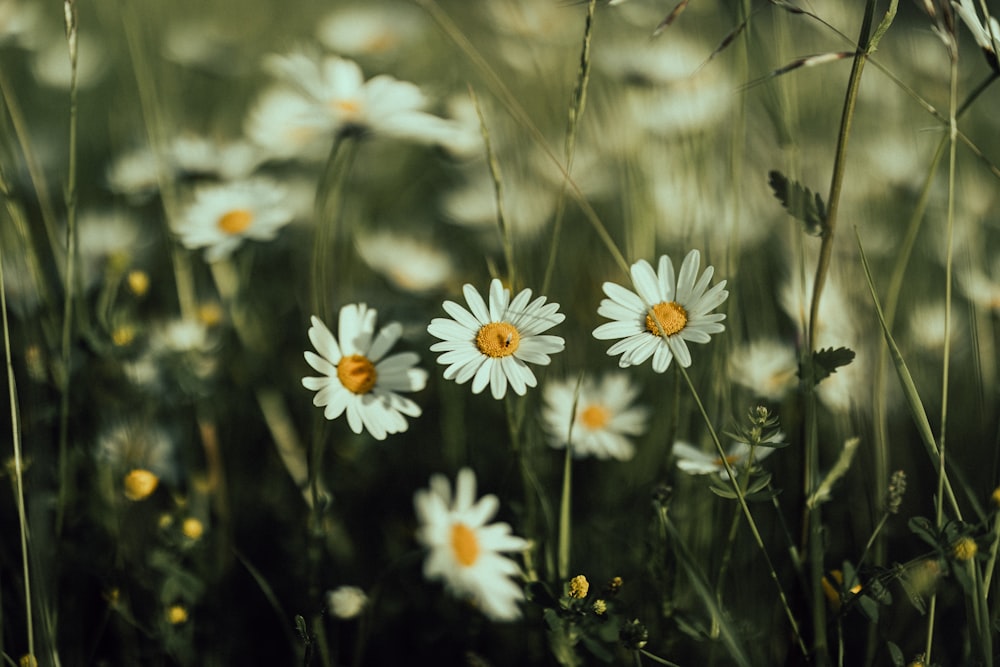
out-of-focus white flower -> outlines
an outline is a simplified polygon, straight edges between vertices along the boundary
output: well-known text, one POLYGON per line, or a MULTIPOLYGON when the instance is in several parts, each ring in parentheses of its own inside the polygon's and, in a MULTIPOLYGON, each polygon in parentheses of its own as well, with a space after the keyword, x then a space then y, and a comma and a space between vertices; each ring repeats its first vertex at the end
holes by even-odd
POLYGON ((0 45, 15 44, 30 48, 33 43, 31 36, 35 29, 39 16, 39 5, 33 2, 26 2, 22 0, 0 0, 0 45))
POLYGON ((354 586, 341 586, 326 593, 327 608, 333 616, 342 620, 349 620, 355 618, 361 614, 368 602, 368 597, 362 589, 354 586))
MULTIPOLYGON (((536 238, 552 218, 555 209, 556 195, 553 189, 524 178, 505 178, 503 192, 504 219, 513 234, 528 239, 536 238)), ((498 229, 498 215, 494 182, 487 172, 444 194, 441 206, 449 220, 466 227, 494 231, 498 229)), ((494 235, 499 241, 500 235, 494 235)))
MULTIPOLYGON (((946 305, 942 300, 916 304, 910 312, 907 318, 909 338, 922 349, 934 353, 941 353, 948 340, 945 334, 945 311, 946 305)), ((953 308, 949 334, 952 342, 962 337, 964 328, 963 321, 957 316, 957 311, 953 308)), ((998 290, 996 305, 1000 306, 1000 290, 998 290)))
POLYGON ((487 523, 497 512, 499 505, 497 496, 490 494, 476 500, 476 477, 472 470, 464 467, 457 475, 454 498, 449 483, 445 476, 435 475, 430 479, 430 488, 418 490, 414 497, 415 510, 420 523, 416 538, 430 550, 424 564, 424 576, 430 580, 443 580, 446 588, 456 596, 469 600, 489 618, 500 621, 514 620, 522 616, 518 603, 524 599, 523 591, 511 579, 520 575, 518 564, 501 553, 528 549, 528 541, 511 534, 511 527, 505 523, 487 523))
POLYGON ((280 229, 291 221, 292 213, 286 201, 286 194, 282 187, 269 179, 254 178, 222 184, 203 185, 196 190, 193 200, 173 224, 173 229, 185 246, 192 249, 205 248, 205 260, 212 262, 226 258, 247 239, 260 240, 272 240, 280 229))
POLYGON ((387 435, 407 431, 408 423, 404 416, 419 417, 422 411, 417 404, 396 392, 418 392, 425 387, 428 375, 426 371, 415 366, 419 359, 412 351, 385 356, 402 334, 402 326, 394 321, 375 334, 376 311, 363 304, 350 304, 341 308, 339 318, 339 341, 319 318, 312 316, 309 337, 318 354, 305 351, 305 360, 322 377, 305 377, 302 381, 304 388, 317 392, 313 400, 314 405, 324 408, 324 416, 331 421, 346 412, 349 427, 357 434, 366 429, 375 439, 384 440, 387 435))
POLYGON ((117 156, 106 169, 106 179, 111 190, 117 194, 124 195, 136 201, 143 201, 159 190, 159 165, 156 155, 146 147, 141 147, 124 152, 117 156))
POLYGON ((353 61, 335 56, 319 58, 301 53, 270 57, 267 62, 268 69, 283 81, 283 87, 267 92, 249 116, 247 131, 253 140, 283 156, 293 156, 273 135, 294 139, 303 134, 306 139, 295 142, 307 145, 318 137, 350 133, 369 133, 430 143, 451 131, 451 122, 426 112, 427 99, 415 84, 399 80, 384 74, 365 80, 360 66, 353 61))
POLYGON ((117 421, 106 427, 98 434, 96 453, 98 460, 103 464, 122 474, 135 469, 152 471, 158 478, 173 482, 177 480, 179 471, 177 458, 176 441, 162 427, 145 423, 139 420, 126 420, 117 421))
POLYGON ((798 360, 794 347, 773 339, 762 339, 740 345, 733 350, 730 357, 729 377, 732 381, 753 391, 755 395, 771 400, 780 400, 797 384, 798 360))
POLYGON ((382 275, 397 288, 406 292, 423 293, 442 288, 453 277, 454 267, 450 256, 438 246, 412 238, 388 232, 380 232, 369 234, 363 234, 357 239, 358 251, 366 263, 382 275))
POLYGON ((410 4, 394 2, 382 2, 351 5, 335 9, 320 22, 317 31, 318 39, 331 51, 354 57, 384 57, 396 54, 404 47, 412 44, 424 33, 426 26, 425 16, 410 4))
MULTIPOLYGON (((672 452, 677 459, 678 468, 691 475, 717 474, 727 478, 724 462, 716 454, 705 452, 685 442, 678 441, 673 444, 672 452)), ((734 443, 726 452, 726 460, 736 472, 745 468, 751 447, 745 443, 734 443)), ((775 447, 757 447, 754 453, 754 463, 758 462, 775 452, 775 447)))
POLYGON ((692 359, 686 342, 708 343, 711 335, 724 331, 724 314, 711 312, 728 298, 724 280, 708 288, 715 269, 709 265, 699 277, 700 252, 692 249, 687 255, 676 278, 670 257, 662 254, 656 272, 646 260, 640 260, 630 267, 635 293, 615 283, 606 282, 601 286, 608 298, 603 299, 598 310, 599 315, 613 320, 594 329, 593 336, 601 340, 621 339, 608 349, 609 356, 621 354, 618 365, 623 368, 643 363, 652 356, 653 371, 664 373, 675 357, 681 366, 690 367, 692 359))
POLYGON ((245 125, 246 135, 271 156, 280 159, 322 160, 329 153, 331 124, 324 114, 316 113, 315 104, 297 92, 281 88, 270 88, 259 97, 248 115, 245 125))
POLYGON ((120 210, 102 213, 91 211, 82 212, 77 222, 77 248, 83 282, 85 286, 92 286, 103 276, 108 263, 114 263, 121 271, 135 261, 137 255, 148 243, 148 239, 143 237, 137 221, 130 215, 120 210))
POLYGON ((509 383, 515 394, 525 395, 527 387, 537 387, 537 379, 527 363, 549 365, 550 355, 562 351, 565 343, 562 337, 540 334, 565 320, 565 315, 558 313, 559 303, 546 304, 546 297, 542 296, 530 302, 531 289, 522 290, 511 302, 509 289, 504 289, 499 279, 492 279, 487 304, 471 284, 465 284, 463 292, 471 311, 452 301, 445 301, 443 307, 452 318, 434 318, 426 330, 442 341, 431 345, 431 351, 443 352, 436 361, 448 366, 444 372, 444 379, 453 379, 460 385, 472 379, 472 393, 479 393, 489 384, 494 399, 504 398, 509 383))
POLYGON ((543 392, 545 404, 542 415, 552 446, 559 449, 564 448, 572 440, 572 454, 578 457, 592 456, 599 459, 613 458, 622 461, 630 460, 634 454, 634 446, 628 436, 637 436, 645 431, 649 415, 649 409, 631 405, 640 392, 625 373, 617 372, 597 380, 591 377, 584 377, 577 392, 577 381, 547 382, 543 392))
POLYGON ((218 177, 224 180, 234 180, 250 176, 259 165, 264 157, 258 147, 244 140, 228 141, 214 141, 200 136, 189 134, 183 134, 174 138, 169 149, 174 167, 184 173, 218 177))
POLYGON ((988 61, 994 69, 998 69, 997 47, 1000 42, 1000 24, 993 16, 987 16, 985 22, 980 20, 972 0, 961 0, 957 2, 952 2, 952 4, 982 50, 986 53, 988 61))
MULTIPOLYGON (((33 74, 40 83, 53 88, 68 89, 71 83, 71 66, 67 50, 67 43, 64 35, 53 33, 34 54, 31 64, 33 74)), ((97 83, 105 73, 108 64, 102 44, 95 38, 86 33, 80 32, 77 39, 78 49, 76 80, 78 89, 85 89, 97 83)))

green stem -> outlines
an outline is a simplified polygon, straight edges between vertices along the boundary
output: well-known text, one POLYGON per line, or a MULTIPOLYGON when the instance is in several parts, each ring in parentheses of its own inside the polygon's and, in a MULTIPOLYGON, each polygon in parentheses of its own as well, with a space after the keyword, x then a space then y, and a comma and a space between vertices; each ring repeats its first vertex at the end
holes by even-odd
POLYGON ((312 311, 325 322, 331 322, 331 286, 336 284, 331 272, 336 262, 336 242, 342 216, 343 194, 347 184, 357 148, 354 136, 337 134, 326 162, 321 179, 317 186, 314 207, 316 233, 312 261, 312 311))
POLYGON ((25 594, 25 609, 28 651, 29 656, 35 656, 33 613, 33 599, 29 564, 28 537, 28 524, 25 503, 23 471, 24 465, 16 386, 10 343, 10 332, 3 274, 3 253, 0 251, 0 314, 2 320, 4 347, 14 455, 14 468, 16 499, 19 528, 19 533, 25 594))
POLYGON ((808 650, 801 636, 798 625, 790 606, 756 523, 750 511, 734 470, 728 460, 716 431, 695 387, 686 369, 678 365, 709 432, 732 486, 755 541, 760 549, 769 570, 769 574, 776 586, 781 604, 793 631, 795 639, 804 656, 808 656, 808 650))

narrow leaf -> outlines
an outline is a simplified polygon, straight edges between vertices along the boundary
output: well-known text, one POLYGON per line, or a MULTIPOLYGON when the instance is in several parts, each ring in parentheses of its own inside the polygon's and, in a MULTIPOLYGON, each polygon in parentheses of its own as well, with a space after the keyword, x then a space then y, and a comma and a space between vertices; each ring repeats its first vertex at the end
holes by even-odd
POLYGON ((815 236, 823 236, 827 231, 826 208, 819 194, 813 192, 798 182, 789 179, 783 174, 775 169, 768 173, 768 183, 776 196, 790 215, 803 222, 805 230, 808 234, 815 236))

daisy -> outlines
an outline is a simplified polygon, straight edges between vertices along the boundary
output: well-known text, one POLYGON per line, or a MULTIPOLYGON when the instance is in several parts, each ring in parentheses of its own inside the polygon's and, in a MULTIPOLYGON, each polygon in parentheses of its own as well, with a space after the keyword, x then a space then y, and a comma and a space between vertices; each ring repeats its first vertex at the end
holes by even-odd
POLYGON ((646 407, 630 407, 639 392, 624 373, 613 373, 598 381, 591 377, 584 377, 577 392, 576 381, 551 382, 546 385, 543 393, 545 404, 542 414, 552 447, 562 449, 572 440, 572 453, 577 457, 593 456, 599 459, 613 458, 622 461, 630 460, 634 454, 634 446, 627 436, 637 436, 645 431, 649 413, 646 407))
MULTIPOLYGON (((723 477, 727 476, 723 460, 714 454, 703 451, 685 442, 679 441, 674 443, 672 453, 677 459, 677 467, 687 473, 693 475, 718 474, 723 477)), ((746 466, 747 460, 751 447, 746 443, 734 443, 727 451, 726 460, 734 470, 738 471, 746 466)), ((767 457, 775 451, 775 447, 757 447, 754 453, 754 464, 767 457)), ((777 443, 784 439, 783 433, 778 435, 777 443)))
POLYGON ((736 347, 730 355, 729 376, 732 381, 753 391, 756 395, 775 401, 781 400, 797 384, 798 362, 796 350, 792 346, 773 339, 761 339, 736 347))
POLYGON ((562 322, 566 316, 557 312, 559 304, 546 304, 546 297, 541 296, 529 303, 531 289, 522 290, 511 302, 510 291, 504 288, 498 279, 493 279, 490 286, 488 306, 472 285, 465 284, 463 291, 471 312, 453 301, 445 301, 443 307, 453 319, 435 318, 427 328, 428 333, 443 340, 430 346, 431 351, 444 352, 436 361, 447 366, 443 377, 462 384, 472 379, 472 393, 480 393, 489 383, 494 398, 500 400, 506 393, 508 383, 517 395, 524 395, 527 387, 537 387, 537 380, 526 362, 542 365, 550 364, 550 354, 564 350, 564 338, 540 333, 562 322))
POLYGON ((446 252, 436 245, 411 237, 388 232, 375 232, 361 235, 357 241, 358 252, 370 267, 384 276, 392 285, 401 290, 413 293, 423 293, 439 289, 451 279, 454 269, 452 259, 446 252))
POLYGON ((205 259, 210 262, 225 259, 242 244, 245 239, 270 240, 276 236, 279 229, 291 221, 293 214, 287 203, 285 190, 275 182, 261 177, 222 184, 205 185, 195 191, 194 199, 173 226, 181 241, 188 249, 205 248, 205 259))
POLYGON ((471 469, 464 468, 458 472, 454 499, 448 481, 443 475, 434 475, 430 481, 430 488, 418 490, 414 497, 415 510, 421 525, 417 532, 417 539, 430 550, 424 565, 424 576, 430 580, 443 580, 446 588, 457 596, 469 599, 490 619, 504 621, 516 619, 522 615, 517 603, 524 599, 523 590, 510 579, 521 574, 518 565, 500 552, 524 551, 530 544, 522 538, 512 535, 508 523, 486 524, 497 512, 499 501, 495 495, 489 494, 476 501, 476 477, 471 469))
POLYGON ((415 366, 419 357, 411 351, 385 356, 402 334, 402 326, 394 321, 375 334, 376 310, 368 308, 365 304, 350 304, 341 308, 339 316, 339 342, 320 319, 313 315, 308 335, 319 355, 306 350, 304 359, 323 377, 305 377, 302 381, 304 387, 317 393, 313 400, 314 406, 325 407, 324 416, 329 420, 335 419, 346 411, 348 423, 353 432, 359 434, 365 429, 377 440, 384 440, 387 435, 407 431, 408 424, 404 416, 419 417, 422 411, 416 403, 395 393, 399 391, 413 392, 422 390, 426 386, 427 372, 415 366))
POLYGON ((398 80, 388 75, 378 75, 366 81, 359 65, 353 61, 335 56, 326 56, 320 60, 301 52, 288 55, 272 57, 268 62, 269 69, 291 86, 290 95, 299 97, 302 103, 297 121, 306 126, 321 126, 331 135, 353 132, 381 134, 415 140, 432 142, 448 132, 449 122, 422 110, 427 106, 427 99, 416 84, 398 80))
POLYGON ((621 339, 608 349, 609 356, 621 354, 619 366, 624 368, 642 363, 651 357, 654 371, 664 373, 675 356, 682 367, 691 366, 691 358, 686 341, 708 343, 711 334, 723 332, 725 314, 710 314, 711 310, 723 303, 728 296, 724 280, 707 289, 715 268, 708 266, 698 278, 700 252, 693 250, 686 256, 676 279, 671 259, 665 255, 660 257, 658 269, 655 273, 648 261, 640 260, 631 266, 631 274, 636 293, 614 283, 605 282, 601 288, 609 298, 602 300, 597 313, 613 320, 598 327, 592 334, 600 340, 621 339))

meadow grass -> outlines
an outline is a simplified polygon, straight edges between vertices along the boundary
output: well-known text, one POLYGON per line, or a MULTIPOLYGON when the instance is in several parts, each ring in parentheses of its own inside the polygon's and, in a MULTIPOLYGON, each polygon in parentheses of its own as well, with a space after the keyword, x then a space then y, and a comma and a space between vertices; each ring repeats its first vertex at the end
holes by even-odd
POLYGON ((860 3, 457 0, 137 2, 0 0, 0 307, 7 379, 0 571, 0 654, 5 665, 992 665, 1000 626, 994 573, 1000 542, 1000 383, 996 320, 1000 299, 1000 119, 996 109, 1000 28, 985 2, 860 3))

